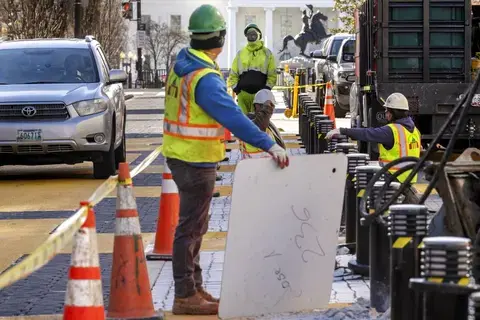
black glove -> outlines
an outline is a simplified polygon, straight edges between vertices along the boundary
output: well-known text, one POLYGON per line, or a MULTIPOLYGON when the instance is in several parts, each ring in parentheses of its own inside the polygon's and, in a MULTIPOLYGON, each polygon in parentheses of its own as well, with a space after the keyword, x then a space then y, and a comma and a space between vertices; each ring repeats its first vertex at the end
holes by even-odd
POLYGON ((238 95, 240 92, 241 91, 238 87, 237 85, 236 87, 232 89, 234 93, 238 95))

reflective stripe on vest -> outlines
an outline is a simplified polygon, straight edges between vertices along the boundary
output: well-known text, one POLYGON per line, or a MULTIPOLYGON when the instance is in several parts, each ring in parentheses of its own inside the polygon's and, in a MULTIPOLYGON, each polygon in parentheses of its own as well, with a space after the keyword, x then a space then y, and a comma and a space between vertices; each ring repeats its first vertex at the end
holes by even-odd
MULTIPOLYGON (((380 150, 379 161, 380 165, 383 166, 397 159, 404 157, 420 157, 421 143, 421 135, 417 128, 411 133, 400 124, 389 124, 394 136, 394 146, 388 151, 383 145, 379 143, 379 152, 380 150)), ((413 162, 403 162, 389 169, 389 173, 394 173, 404 167, 412 163, 413 162)), ((403 182, 408 176, 412 170, 408 170, 397 177, 400 182, 403 182)), ((416 175, 411 182, 414 183, 417 179, 416 175)))
MULTIPOLYGON (((237 59, 238 75, 240 75, 245 72, 250 71, 258 71, 266 75, 268 74, 268 67, 271 55, 271 51, 266 48, 262 48, 262 50, 258 50, 265 53, 265 58, 264 62, 263 67, 253 66, 251 66, 251 61, 247 61, 248 66, 244 69, 241 57, 242 57, 242 53, 244 50, 248 52, 249 52, 248 49, 244 48, 237 53, 237 59)), ((255 60, 256 56, 254 56, 255 60)))
MULTIPOLYGON (((242 156, 243 159, 248 158, 265 158, 270 157, 270 153, 266 152, 259 148, 254 147, 251 145, 242 141, 240 141, 240 149, 242 156)), ((267 129, 266 133, 271 137, 274 142, 275 140, 273 134, 270 129, 267 128, 267 129)))

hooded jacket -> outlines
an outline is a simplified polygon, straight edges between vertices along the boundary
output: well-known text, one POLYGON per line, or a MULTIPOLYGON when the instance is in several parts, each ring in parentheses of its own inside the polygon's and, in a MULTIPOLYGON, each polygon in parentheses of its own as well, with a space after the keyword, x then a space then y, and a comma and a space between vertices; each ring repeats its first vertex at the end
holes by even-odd
MULTIPOLYGON (((261 131, 255 124, 246 117, 230 95, 228 94, 226 84, 224 78, 216 74, 210 73, 201 78, 196 87, 195 92, 196 103, 210 116, 240 139, 267 152, 275 143, 266 133, 261 131)), ((173 70, 179 76, 184 76, 199 69, 206 68, 211 68, 218 69, 217 64, 205 55, 205 59, 200 58, 191 53, 189 48, 184 48, 178 53, 173 70)), ((196 166, 216 166, 216 164, 209 164, 195 163, 196 166)))

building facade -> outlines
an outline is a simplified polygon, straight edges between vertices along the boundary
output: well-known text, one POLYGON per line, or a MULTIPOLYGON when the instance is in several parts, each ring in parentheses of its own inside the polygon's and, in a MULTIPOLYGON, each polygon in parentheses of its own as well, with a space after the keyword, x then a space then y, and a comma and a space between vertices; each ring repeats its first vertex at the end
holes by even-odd
MULTIPOLYGON (((244 28, 249 23, 256 23, 263 32, 263 39, 266 45, 276 56, 278 60, 287 59, 298 54, 299 50, 291 40, 288 44, 288 48, 281 54, 279 52, 284 44, 284 38, 289 35, 294 36, 302 30, 302 11, 306 9, 306 4, 311 4, 314 8, 314 13, 318 10, 329 18, 323 24, 327 33, 330 28, 338 27, 340 23, 335 19, 339 16, 333 9, 333 0, 316 0, 306 2, 295 0, 212 0, 207 3, 217 6, 227 20, 227 35, 225 47, 217 62, 221 68, 229 68, 237 52, 246 45, 247 41, 244 35, 244 28)), ((186 31, 188 30, 188 24, 191 13, 199 6, 207 2, 197 0, 142 0, 142 14, 148 18, 159 23, 165 23, 179 27, 186 31)), ((136 31, 136 22, 130 22, 130 39, 135 39, 136 31)), ((129 42, 130 50, 135 50, 136 43, 135 40, 129 42)))

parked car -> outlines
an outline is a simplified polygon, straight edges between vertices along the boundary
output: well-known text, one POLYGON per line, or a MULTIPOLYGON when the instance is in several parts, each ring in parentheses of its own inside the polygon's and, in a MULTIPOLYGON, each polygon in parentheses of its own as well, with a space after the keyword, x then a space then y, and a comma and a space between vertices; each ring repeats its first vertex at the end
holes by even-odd
POLYGON ((319 52, 315 54, 315 50, 312 57, 315 59, 315 65, 316 79, 324 79, 324 74, 326 71, 325 67, 327 58, 328 56, 337 55, 340 49, 343 40, 347 39, 354 36, 350 34, 341 33, 333 35, 325 39, 324 45, 319 52))
POLYGON ((83 39, 41 39, 8 41, 0 42, 0 165, 23 165, 74 164, 86 161, 93 161, 94 178, 103 179, 115 174, 119 163, 126 161, 126 142, 125 138, 126 110, 122 82, 127 81, 127 74, 122 70, 111 68, 99 43, 90 35, 83 39))
POLYGON ((346 113, 350 111, 350 91, 352 83, 355 81, 355 36, 347 39, 343 40, 337 55, 331 55, 327 57, 327 61, 325 65, 324 79, 326 82, 331 81, 333 86, 333 99, 335 111, 335 115, 338 117, 345 117, 346 113))

